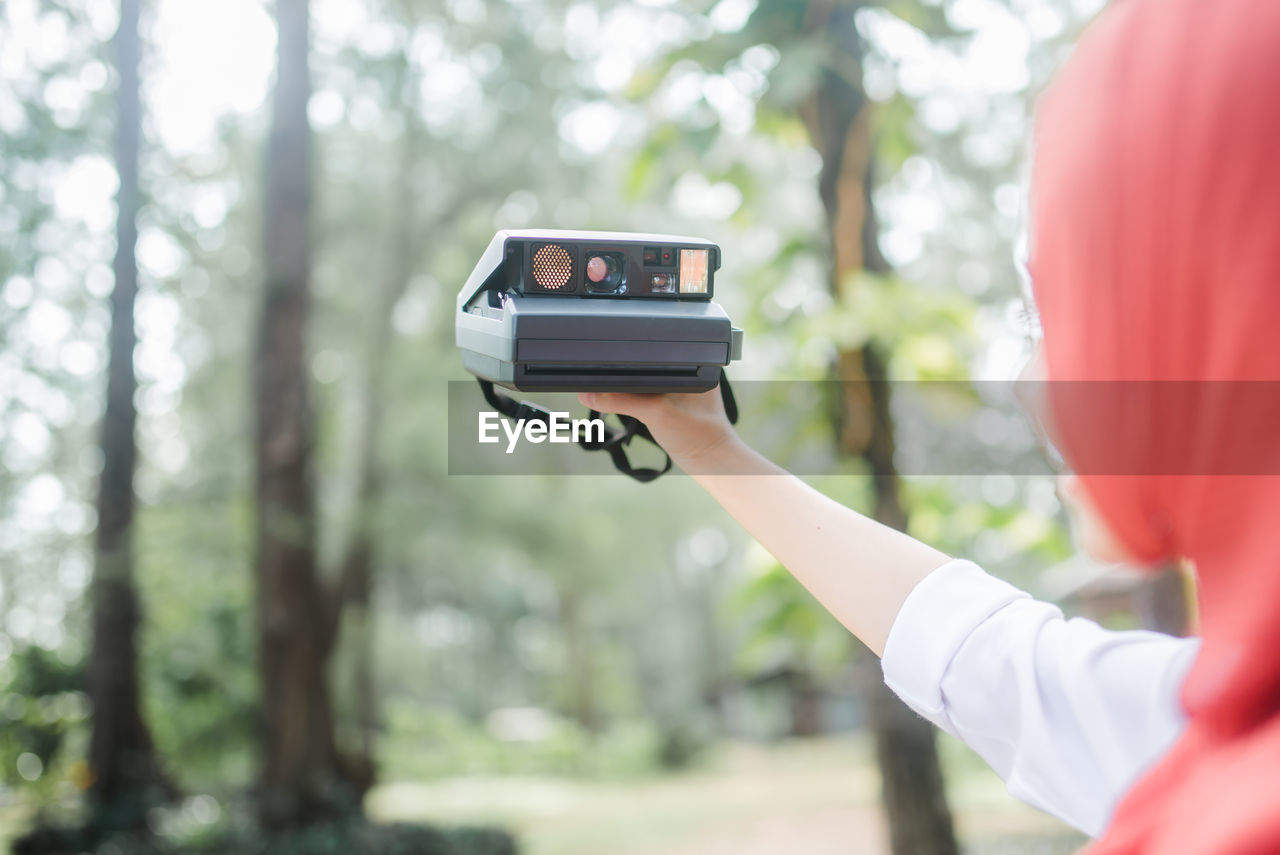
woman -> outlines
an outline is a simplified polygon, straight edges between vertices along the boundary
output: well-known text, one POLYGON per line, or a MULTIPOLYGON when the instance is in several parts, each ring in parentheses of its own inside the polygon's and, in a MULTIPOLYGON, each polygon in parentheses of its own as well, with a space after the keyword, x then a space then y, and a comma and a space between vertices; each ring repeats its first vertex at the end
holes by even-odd
POLYGON ((1043 362, 1048 381, 1042 422, 1076 473, 1061 484, 1087 548, 1099 558, 1149 565, 1175 557, 1193 561, 1198 576, 1202 641, 1176 640, 1150 633, 1113 633, 1061 615, 979 570, 843 508, 777 468, 740 443, 725 420, 717 396, 583 395, 591 407, 637 416, 672 455, 851 630, 882 656, 886 680, 916 711, 969 742, 1006 778, 1012 791, 1100 837, 1093 854, 1259 855, 1280 853, 1280 411, 1274 381, 1280 380, 1280 4, 1255 0, 1117 0, 1090 29, 1038 110, 1032 187, 1030 271, 1043 329, 1043 362))

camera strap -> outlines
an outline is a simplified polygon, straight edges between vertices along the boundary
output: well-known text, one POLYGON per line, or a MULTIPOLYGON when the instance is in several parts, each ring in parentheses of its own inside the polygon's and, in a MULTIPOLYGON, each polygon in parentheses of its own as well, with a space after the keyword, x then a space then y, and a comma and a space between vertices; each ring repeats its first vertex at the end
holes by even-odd
MULTIPOLYGON (((582 437, 577 443, 586 451, 606 451, 619 471, 642 483, 652 481, 669 471, 673 465, 673 461, 655 440, 647 427, 638 419, 625 415, 616 415, 622 427, 615 427, 604 421, 604 437, 601 442, 582 437), (632 467, 626 452, 626 446, 635 438, 646 440, 659 448, 667 459, 662 469, 647 467, 632 467)), ((491 381, 478 379, 485 401, 497 412, 511 419, 538 422, 550 425, 551 415, 546 409, 526 401, 520 401, 498 392, 491 381)), ((726 414, 731 424, 736 424, 739 415, 736 401, 723 367, 720 373, 719 387, 726 414)), ((605 415, 592 409, 588 417, 603 420, 605 415)))

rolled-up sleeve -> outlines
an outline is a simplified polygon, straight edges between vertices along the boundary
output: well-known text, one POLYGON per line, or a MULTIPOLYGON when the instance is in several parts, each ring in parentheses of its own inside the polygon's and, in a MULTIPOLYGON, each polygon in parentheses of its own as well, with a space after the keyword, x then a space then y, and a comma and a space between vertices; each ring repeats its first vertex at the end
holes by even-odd
POLYGON ((997 771, 1013 795, 1095 836, 1104 829, 1120 797, 1173 743, 1186 724, 1177 693, 1199 646, 1197 639, 1182 639, 1147 631, 1109 631, 1085 619, 1065 620, 1061 610, 985 573, 970 561, 951 560, 921 581, 905 600, 887 638, 882 663, 886 684, 915 711, 969 745, 997 771))

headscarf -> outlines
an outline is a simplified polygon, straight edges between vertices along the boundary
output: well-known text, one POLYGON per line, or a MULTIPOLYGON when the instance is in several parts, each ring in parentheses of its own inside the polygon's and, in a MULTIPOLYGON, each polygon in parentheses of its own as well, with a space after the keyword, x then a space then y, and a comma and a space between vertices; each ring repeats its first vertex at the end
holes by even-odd
POLYGON ((1203 644, 1181 692, 1189 726, 1177 744, 1125 797, 1091 855, 1277 855, 1280 851, 1280 331, 1280 3, 1269 0, 1116 0, 1088 30, 1038 108, 1032 176, 1030 268, 1043 329, 1050 415, 1060 449, 1109 527, 1141 562, 1186 556, 1196 567, 1203 644))

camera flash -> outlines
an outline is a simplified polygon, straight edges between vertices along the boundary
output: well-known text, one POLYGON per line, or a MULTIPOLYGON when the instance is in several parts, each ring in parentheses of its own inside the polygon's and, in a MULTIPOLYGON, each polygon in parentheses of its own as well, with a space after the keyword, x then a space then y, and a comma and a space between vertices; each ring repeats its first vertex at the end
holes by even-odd
POLYGON ((656 273, 651 275, 651 293, 675 293, 676 289, 676 276, 671 273, 656 273))
POLYGON ((563 246, 556 244, 544 244, 535 251, 531 265, 532 274, 537 285, 541 288, 554 291, 563 288, 569 283, 573 269, 573 260, 568 250, 563 246))
POLYGON ((680 249, 679 290, 681 294, 707 294, 708 286, 709 251, 704 249, 680 249))

